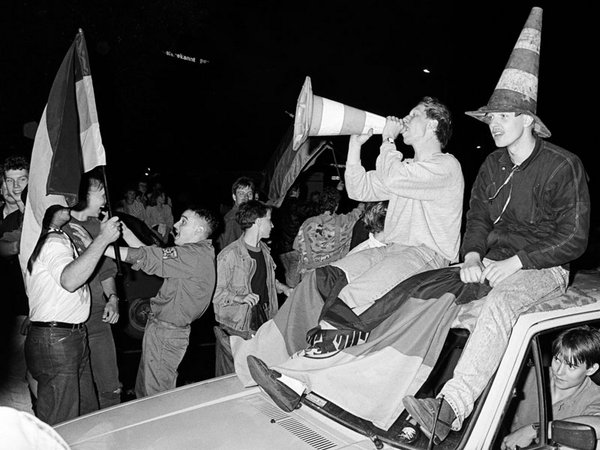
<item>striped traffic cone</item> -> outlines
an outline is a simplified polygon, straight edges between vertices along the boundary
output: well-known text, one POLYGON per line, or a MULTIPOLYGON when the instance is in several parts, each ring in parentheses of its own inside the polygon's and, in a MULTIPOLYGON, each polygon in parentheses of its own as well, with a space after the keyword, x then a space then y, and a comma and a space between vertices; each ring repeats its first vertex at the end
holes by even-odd
POLYGON ((538 7, 533 7, 527 21, 511 54, 508 62, 494 91, 487 105, 475 111, 466 112, 466 114, 486 123, 489 123, 486 113, 497 112, 512 112, 528 114, 534 118, 534 131, 541 137, 550 137, 551 133, 536 114, 537 104, 538 79, 542 22, 542 9, 538 7))
POLYGON ((360 134, 365 134, 372 128, 374 134, 381 134, 387 118, 372 113, 357 109, 329 99, 322 97, 313 94, 310 77, 306 77, 302 90, 298 98, 294 122, 293 149, 297 150, 309 136, 326 136, 360 134))

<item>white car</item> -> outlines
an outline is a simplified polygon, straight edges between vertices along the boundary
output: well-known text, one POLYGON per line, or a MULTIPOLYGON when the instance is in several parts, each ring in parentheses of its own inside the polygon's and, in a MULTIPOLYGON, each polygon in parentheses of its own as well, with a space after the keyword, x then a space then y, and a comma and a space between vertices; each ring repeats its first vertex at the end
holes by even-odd
MULTIPOLYGON (((57 425, 55 429, 73 449, 144 449, 299 449, 321 450, 390 448, 423 449, 432 448, 424 435, 410 445, 398 443, 396 438, 404 423, 405 412, 388 431, 380 430, 369 423, 350 415, 313 393, 306 396, 301 407, 290 413, 283 412, 258 387, 244 388, 235 374, 188 385, 154 396, 128 402, 57 425)), ((504 356, 496 374, 478 401, 473 412, 460 432, 452 432, 442 444, 433 448, 446 449, 486 450, 499 448, 512 419, 511 411, 518 400, 518 387, 526 372, 534 370, 541 383, 547 383, 548 377, 543 377, 551 360, 550 345, 555 336, 566 328, 582 324, 600 327, 600 295, 593 289, 586 289, 594 298, 587 297, 586 305, 524 314, 517 320, 504 356)), ((571 448, 595 448, 595 433, 591 428, 583 426, 576 432, 569 423, 555 421, 553 436, 571 448)), ((457 360, 451 349, 459 353, 464 336, 452 332, 448 339, 458 339, 445 354, 449 356, 435 368, 425 387, 434 393, 448 376, 457 360)), ((527 448, 554 449, 560 447, 547 439, 547 427, 540 428, 540 443, 527 448)), ((538 395, 539 409, 548 415, 551 403, 544 389, 538 395)))

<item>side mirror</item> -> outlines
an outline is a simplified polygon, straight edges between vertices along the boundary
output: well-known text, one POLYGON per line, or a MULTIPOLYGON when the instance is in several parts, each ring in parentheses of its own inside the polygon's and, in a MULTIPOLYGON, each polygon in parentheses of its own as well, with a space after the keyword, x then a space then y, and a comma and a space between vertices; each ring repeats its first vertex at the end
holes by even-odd
POLYGON ((554 442, 563 446, 578 450, 595 450, 597 442, 594 428, 588 425, 565 421, 557 420, 552 422, 552 439, 554 442))

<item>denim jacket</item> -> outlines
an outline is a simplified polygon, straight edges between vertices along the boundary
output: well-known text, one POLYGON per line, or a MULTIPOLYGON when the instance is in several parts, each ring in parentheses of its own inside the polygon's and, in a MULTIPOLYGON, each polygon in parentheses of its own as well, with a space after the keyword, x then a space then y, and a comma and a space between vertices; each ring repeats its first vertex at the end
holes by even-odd
MULTIPOLYGON (((217 284, 213 300, 213 304, 216 321, 225 326, 241 333, 255 331, 250 329, 251 305, 239 302, 242 298, 251 293, 251 281, 256 269, 256 263, 249 254, 244 243, 242 236, 222 250, 217 257, 217 284)), ((267 283, 269 295, 269 309, 267 313, 268 320, 272 318, 278 310, 278 304, 275 283, 275 264, 270 254, 269 247, 261 241, 260 247, 265 258, 267 273, 267 283)))
POLYGON ((517 254, 524 269, 539 269, 557 266, 565 266, 585 252, 588 238, 590 217, 590 200, 585 169, 577 156, 538 137, 533 153, 519 166, 514 166, 505 147, 490 153, 483 163, 473 186, 462 248, 463 256, 472 251, 493 260, 503 260, 517 254))

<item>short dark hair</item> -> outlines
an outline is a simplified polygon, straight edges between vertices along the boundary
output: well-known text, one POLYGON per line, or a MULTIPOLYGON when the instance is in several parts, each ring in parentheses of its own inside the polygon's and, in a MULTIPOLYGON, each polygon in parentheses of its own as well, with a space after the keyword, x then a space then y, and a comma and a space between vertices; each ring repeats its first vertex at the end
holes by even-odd
POLYGON ((219 224, 219 220, 213 212, 208 209, 200 207, 195 206, 191 206, 185 209, 193 212, 201 218, 205 220, 209 228, 207 235, 209 238, 217 228, 219 224))
POLYGON ((5 172, 9 170, 25 170, 29 171, 30 165, 26 158, 19 156, 10 156, 4 159, 4 163, 0 167, 0 180, 4 180, 5 172))
POLYGON ((272 210, 271 206, 265 204, 257 200, 250 200, 240 206, 236 214, 236 219, 242 230, 246 230, 252 227, 258 218, 262 218, 266 216, 268 212, 272 210))
POLYGON ((238 188, 250 187, 254 193, 255 189, 256 191, 254 182, 250 177, 244 176, 242 176, 235 180, 232 186, 232 193, 234 196, 238 188))
POLYGON ((319 195, 319 210, 321 214, 327 211, 329 211, 333 214, 337 208, 341 200, 341 196, 338 190, 329 186, 324 188, 323 192, 319 195))
POLYGON ((552 346, 553 356, 561 355, 567 363, 578 365, 584 363, 588 369, 595 363, 600 364, 600 331, 587 325, 577 327, 568 329, 562 332, 553 342, 552 346))
POLYGON ((29 171, 30 165, 26 158, 19 156, 10 156, 5 159, 3 166, 4 171, 11 170, 25 170, 29 171))
POLYGON ((447 106, 440 102, 437 98, 426 96, 419 103, 425 107, 426 116, 430 119, 437 120, 438 124, 435 133, 441 145, 442 149, 446 147, 452 135, 453 127, 452 120, 452 116, 447 106))

